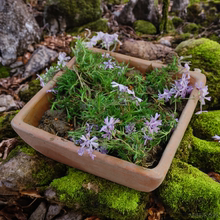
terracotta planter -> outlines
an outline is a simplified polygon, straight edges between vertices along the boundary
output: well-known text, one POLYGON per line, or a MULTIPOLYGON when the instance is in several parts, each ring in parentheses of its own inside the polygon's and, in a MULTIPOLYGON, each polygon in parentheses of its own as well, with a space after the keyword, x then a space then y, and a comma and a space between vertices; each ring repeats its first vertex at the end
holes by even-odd
MULTIPOLYGON (((162 183, 169 168, 176 151, 193 114, 198 101, 198 91, 194 88, 187 103, 182 113, 177 127, 171 137, 168 144, 165 149, 158 165, 152 169, 148 169, 120 159, 112 156, 106 155, 96 152, 96 158, 92 161, 87 153, 80 157, 77 152, 79 147, 74 145, 74 143, 67 140, 44 131, 36 127, 45 111, 49 109, 50 105, 49 100, 53 94, 46 93, 47 90, 52 88, 55 84, 55 82, 51 81, 34 96, 13 119, 11 124, 13 128, 23 140, 35 149, 44 155, 55 160, 68 165, 95 175, 117 183, 140 191, 149 192, 154 190, 162 183)), ((154 67, 161 68, 161 64, 156 63, 112 52, 111 51, 111 56, 115 57, 120 62, 124 61, 137 68, 142 72, 146 70, 150 64, 154 67)), ((198 72, 191 72, 192 79, 191 83, 198 83, 202 82, 205 84, 206 80, 205 76, 198 72)), ((68 64, 69 69, 74 63, 74 57, 68 64)), ((61 76, 62 72, 59 72, 55 77, 61 76)), ((102 50, 94 49, 97 52, 103 52, 102 50)))

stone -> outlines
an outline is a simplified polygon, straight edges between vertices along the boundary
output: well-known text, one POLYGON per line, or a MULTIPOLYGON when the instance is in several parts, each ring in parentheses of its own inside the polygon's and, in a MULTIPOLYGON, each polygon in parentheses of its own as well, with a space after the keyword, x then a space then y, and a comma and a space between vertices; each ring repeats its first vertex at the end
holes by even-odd
POLYGON ((15 62, 18 55, 22 55, 27 49, 28 45, 40 40, 41 31, 37 23, 34 18, 29 12, 27 7, 22 0, 1 0, 0 7, 0 47, 1 61, 3 65, 9 65, 14 62, 15 62))
POLYGON ((60 213, 63 207, 62 205, 56 204, 50 204, 48 208, 48 210, 46 216, 46 220, 51 220, 60 213))
POLYGON ((69 219, 74 220, 83 220, 83 218, 82 214, 77 212, 73 210, 70 210, 67 212, 68 213, 54 219, 55 220, 71 220, 69 219))
POLYGON ((181 15, 186 13, 186 9, 189 4, 189 0, 175 0, 174 2, 173 0, 173 4, 171 10, 173 12, 178 12, 180 15, 181 13, 181 15))
POLYGON ((126 25, 131 25, 137 20, 143 20, 148 21, 155 25, 158 31, 159 25, 159 13, 157 5, 154 0, 132 0, 130 1, 129 1, 120 13, 115 15, 117 17, 115 17, 118 22, 118 23, 126 25))
POLYGON ((31 76, 38 71, 43 69, 52 62, 58 57, 58 53, 55 51, 48 48, 44 46, 40 46, 32 55, 30 59, 26 65, 25 66, 25 71, 22 75, 23 78, 27 78, 31 76))
POLYGON ((91 22, 95 21, 101 18, 101 1, 99 0, 86 0, 76 1, 56 0, 47 0, 47 7, 48 5, 47 12, 47 20, 53 19, 53 18, 57 20, 60 27, 60 23, 59 18, 61 16, 65 19, 67 27, 68 28, 78 27, 88 23, 91 22))
POLYGON ((31 215, 28 220, 44 220, 45 218, 46 213, 47 211, 47 207, 45 202, 41 202, 39 206, 37 208, 31 215))
POLYGON ((190 39, 186 41, 184 41, 177 46, 175 50, 178 54, 180 56, 187 56, 192 55, 192 58, 188 58, 191 62, 190 66, 193 71, 194 68, 198 68, 201 69, 204 74, 206 75, 207 79, 208 90, 209 92, 208 96, 211 96, 211 101, 206 101, 206 106, 205 104, 204 109, 208 108, 211 109, 219 109, 220 105, 220 62, 219 64, 220 56, 220 44, 214 41, 205 38, 202 38, 198 39, 190 39))

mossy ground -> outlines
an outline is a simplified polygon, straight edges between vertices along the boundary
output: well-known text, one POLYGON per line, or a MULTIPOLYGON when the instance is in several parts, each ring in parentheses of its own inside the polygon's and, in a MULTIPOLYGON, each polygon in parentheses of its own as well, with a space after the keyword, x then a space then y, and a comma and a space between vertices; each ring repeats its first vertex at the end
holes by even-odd
POLYGON ((199 25, 198 25, 194 23, 190 23, 186 24, 183 28, 183 32, 186 33, 198 34, 199 29, 199 25))
POLYGON ((191 69, 197 68, 201 69, 206 76, 207 78, 207 83, 210 95, 212 97, 212 101, 211 102, 207 101, 206 106, 210 108, 211 109, 219 109, 220 105, 220 61, 219 63, 220 57, 220 44, 214 41, 204 38, 200 38, 202 39, 192 39, 185 41, 181 43, 177 46, 176 51, 178 55, 183 56, 192 55, 192 58, 190 58, 191 64, 191 69))
POLYGON ((220 218, 220 189, 219 184, 213 180, 207 175, 196 168, 188 164, 177 159, 174 159, 171 167, 164 181, 160 187, 156 191, 156 193, 163 202, 168 213, 175 219, 210 219, 216 220, 220 218))
POLYGON ((35 79, 37 80, 32 80, 29 84, 29 88, 27 90, 21 91, 19 92, 19 96, 22 101, 27 102, 42 88, 40 85, 40 80, 39 80, 35 79))
POLYGON ((10 76, 10 68, 8 67, 2 66, 0 63, 0 78, 5 78, 10 76))
POLYGON ((59 179, 55 179, 50 186, 58 193, 60 201, 66 205, 70 207, 75 207, 76 204, 79 204, 82 210, 86 212, 95 214, 98 216, 112 219, 123 220, 136 220, 136 219, 140 220, 145 219, 146 215, 146 206, 148 202, 148 194, 136 191, 120 185, 111 182, 84 172, 77 170, 73 168, 70 168, 67 176, 59 179))
POLYGON ((17 111, 14 111, 3 113, 0 115, 0 142, 5 139, 12 138, 17 136, 16 132, 13 130, 10 123, 11 123, 11 121, 14 117, 19 111, 20 110, 15 110, 17 111))

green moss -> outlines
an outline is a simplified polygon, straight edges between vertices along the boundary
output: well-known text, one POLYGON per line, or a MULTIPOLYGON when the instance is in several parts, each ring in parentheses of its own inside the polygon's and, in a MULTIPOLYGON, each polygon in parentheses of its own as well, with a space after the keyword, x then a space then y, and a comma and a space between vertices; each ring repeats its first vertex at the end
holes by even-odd
POLYGON ((45 157, 39 154, 38 155, 38 159, 37 164, 38 164, 33 171, 33 178, 37 181, 37 185, 41 185, 40 186, 49 184, 52 180, 59 177, 64 175, 66 172, 66 166, 63 164, 56 162, 45 157))
POLYGON ((175 37, 175 40, 174 40, 176 44, 178 44, 184 41, 189 39, 191 36, 191 34, 189 33, 186 33, 179 35, 175 37))
POLYGON ((193 23, 189 23, 187 24, 183 27, 183 31, 184 33, 188 33, 197 34, 199 30, 199 26, 197 24, 193 23))
POLYGON ((174 159, 171 167, 164 181, 160 187, 156 191, 156 193, 165 206, 166 210, 170 216, 176 219, 211 219, 215 220, 219 219, 220 207, 220 189, 219 184, 210 178, 210 177, 194 167, 178 160, 174 159))
POLYGON ((160 31, 163 32, 168 33, 169 29, 168 31, 168 16, 169 10, 170 0, 163 0, 162 16, 162 18, 160 24, 160 31))
POLYGON ((206 107, 218 109, 220 106, 220 95, 219 97, 220 91, 220 61, 219 63, 220 57, 220 46, 217 42, 204 38, 200 38, 202 39, 192 39, 185 41, 181 43, 177 46, 176 51, 180 56, 192 55, 191 62, 191 69, 198 68, 200 68, 206 76, 207 78, 207 83, 209 90, 209 94, 212 98, 211 102, 206 101, 206 107))
POLYGON ((139 20, 135 21, 133 25, 134 25, 134 30, 137 32, 144 34, 156 34, 157 32, 156 27, 150 22, 143 20, 139 20))
POLYGON ((10 122, 11 124, 11 120, 15 117, 14 116, 20 111, 18 110, 14 111, 1 114, 0 117, 0 142, 4 139, 16 137, 17 136, 16 132, 12 129, 10 122))
POLYGON ((220 110, 216 110, 218 111, 212 111, 198 115, 194 116, 193 122, 192 123, 192 127, 194 131, 194 135, 199 138, 209 140, 213 140, 212 137, 213 136, 217 134, 220 135, 220 110))
POLYGON ((101 18, 101 1, 99 0, 85 0, 75 1, 57 0, 47 0, 48 5, 50 5, 55 4, 59 9, 67 18, 67 22, 69 27, 78 27, 101 18))
POLYGON ((216 34, 211 34, 208 38, 213 41, 215 41, 219 43, 220 43, 220 37, 216 34))
POLYGON ((107 25, 108 21, 105 19, 99 19, 99 20, 92 22, 89 23, 78 28, 76 28, 72 31, 76 34, 73 35, 75 35, 85 30, 86 28, 92 31, 96 31, 97 32, 101 31, 104 32, 108 32, 108 23, 107 25))
POLYGON ((182 140, 175 155, 175 158, 179 159, 185 162, 188 162, 191 151, 191 147, 193 131, 191 127, 192 126, 189 126, 186 131, 182 140))
POLYGON ((37 80, 32 80, 29 84, 29 88, 25 90, 19 92, 19 96, 22 101, 27 102, 42 88, 40 85, 40 81, 36 79, 37 80))
POLYGON ((178 27, 183 24, 183 20, 179 17, 175 16, 172 18, 172 22, 175 28, 179 28, 178 27))
POLYGON ((105 0, 104 2, 106 3, 115 5, 120 4, 124 4, 129 2, 129 0, 105 0))
POLYGON ((148 201, 148 194, 136 191, 128 188, 94 176, 90 174, 71 168, 70 168, 67 176, 57 179, 52 182, 50 186, 58 193, 60 201, 66 205, 73 208, 75 204, 79 204, 82 210, 87 213, 107 218, 120 220, 145 219, 146 215, 146 205, 148 201))
POLYGON ((5 66, 2 66, 0 63, 0 78, 5 78, 10 76, 10 68, 5 66))

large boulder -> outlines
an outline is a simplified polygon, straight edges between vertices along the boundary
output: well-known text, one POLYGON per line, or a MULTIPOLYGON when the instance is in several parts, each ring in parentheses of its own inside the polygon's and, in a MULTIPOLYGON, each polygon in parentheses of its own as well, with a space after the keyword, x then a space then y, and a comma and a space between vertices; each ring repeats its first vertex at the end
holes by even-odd
POLYGON ((102 13, 101 8, 101 1, 99 0, 82 0, 78 1, 72 0, 73 1, 59 0, 47 0, 47 20, 51 20, 53 16, 58 22, 60 27, 61 24, 59 23, 61 17, 65 18, 66 24, 68 29, 69 28, 78 27, 88 23, 91 22, 95 21, 101 18, 102 13))
POLYGON ((204 38, 200 38, 202 39, 191 39, 183 42, 179 44, 175 50, 180 56, 185 56, 192 55, 192 58, 190 58, 191 64, 191 69, 197 68, 201 69, 204 74, 206 75, 207 79, 207 83, 209 92, 211 97, 211 101, 206 101, 206 106, 210 108, 211 109, 219 109, 220 105, 220 61, 219 63, 220 57, 220 44, 214 41, 204 38))
POLYGON ((0 61, 4 65, 8 65, 12 63, 16 60, 18 54, 20 55, 27 49, 28 45, 40 39, 40 34, 41 32, 39 27, 33 16, 29 12, 27 7, 22 0, 1 0, 0 3, 0 57, 0 61))
POLYGON ((159 31, 159 22, 160 16, 158 11, 157 2, 158 1, 152 0, 130 0, 127 4, 123 9, 123 10, 118 13, 114 14, 116 15, 116 19, 120 24, 131 25, 137 20, 145 20, 150 22, 154 24, 159 31))

